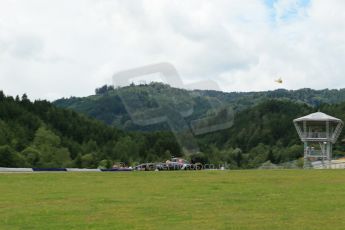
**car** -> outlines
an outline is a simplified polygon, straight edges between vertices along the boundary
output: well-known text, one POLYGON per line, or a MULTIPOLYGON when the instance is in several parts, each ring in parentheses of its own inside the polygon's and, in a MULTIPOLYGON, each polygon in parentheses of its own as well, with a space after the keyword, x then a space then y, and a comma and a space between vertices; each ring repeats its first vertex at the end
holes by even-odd
POLYGON ((156 164, 152 163, 143 163, 145 164, 141 164, 134 167, 134 170, 139 171, 154 171, 156 168, 156 164))
POLYGON ((159 171, 178 170, 201 170, 202 168, 202 164, 198 163, 194 164, 192 164, 188 161, 182 158, 171 158, 171 160, 168 160, 164 163, 145 163, 138 165, 134 167, 134 170, 139 171, 159 171))
POLYGON ((198 163, 194 164, 192 164, 188 161, 182 158, 171 158, 173 159, 169 160, 166 161, 167 167, 170 170, 198 170, 202 169, 202 164, 198 163))

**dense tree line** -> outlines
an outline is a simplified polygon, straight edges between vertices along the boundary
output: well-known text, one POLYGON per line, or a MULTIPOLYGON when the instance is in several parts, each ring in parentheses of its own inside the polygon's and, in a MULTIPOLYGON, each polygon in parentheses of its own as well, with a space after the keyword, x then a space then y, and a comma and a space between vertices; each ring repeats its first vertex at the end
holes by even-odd
MULTIPOLYGON (((269 99, 251 108, 249 108, 236 114, 233 126, 229 129, 204 135, 199 137, 199 143, 204 153, 194 156, 205 162, 227 162, 233 168, 256 168, 260 166, 265 162, 269 162, 275 164, 279 164, 300 159, 303 155, 303 146, 292 123, 293 119, 315 112, 319 110, 339 118, 345 121, 345 102, 338 104, 331 105, 327 104, 322 104, 317 107, 312 107, 304 103, 297 102, 293 102, 289 100, 271 100, 269 99)), ((335 146, 334 157, 341 157, 345 156, 344 133, 343 131, 338 141, 335 146)))
MULTIPOLYGON (((321 103, 314 107, 300 101, 295 102, 289 99, 267 99, 253 106, 229 115, 229 110, 225 107, 221 107, 218 111, 208 112, 212 119, 204 119, 197 125, 204 127, 214 120, 221 122, 228 119, 232 119, 232 126, 226 129, 195 136, 200 151, 192 153, 181 147, 171 132, 167 131, 154 131, 148 132, 130 131, 124 131, 73 111, 59 108, 46 101, 37 101, 31 102, 25 94, 20 98, 9 97, 0 92, 0 166, 15 167, 81 167, 85 168, 104 167, 111 167, 114 162, 124 162, 129 165, 144 162, 164 161, 173 156, 183 156, 194 162, 221 164, 227 163, 230 168, 256 168, 267 162, 275 164, 279 164, 300 159, 303 153, 303 147, 292 123, 293 119, 320 110, 345 121, 345 102, 338 104, 327 104, 321 103)), ((345 148, 342 142, 344 136, 343 131, 335 148, 334 154, 337 158, 345 154, 345 148)), ((108 89, 99 96, 103 100, 112 100, 103 95, 112 93, 113 89, 108 89)), ((163 92, 167 88, 174 90, 165 85, 157 85, 155 89, 163 92)), ((150 97, 150 94, 141 93, 134 97, 150 97)), ((200 96, 194 103, 207 103, 200 96)), ((190 105, 187 99, 184 99, 185 107, 178 107, 187 109, 190 105)), ((147 106, 156 109, 153 99, 147 106)), ((130 93, 135 89, 131 85, 126 93, 130 93)), ((134 106, 140 106, 140 100, 136 100, 134 106)), ((145 86, 136 90, 146 92, 145 86)), ((112 103, 121 103, 119 99, 112 103)), ((177 100, 174 105, 180 105, 177 100)), ((180 94, 177 99, 184 96, 180 94)), ((73 100, 83 100, 77 98, 73 100)))
POLYGON ((273 91, 255 92, 226 92, 207 90, 188 90, 171 87, 166 84, 154 82, 147 84, 142 84, 116 88, 105 85, 96 89, 95 94, 87 97, 78 98, 74 97, 70 98, 65 98, 55 101, 54 104, 59 107, 72 109, 102 121, 110 125, 114 125, 120 129, 130 131, 146 131, 169 130, 169 126, 164 123, 145 125, 141 125, 131 118, 149 115, 149 111, 159 112, 163 114, 168 114, 171 109, 183 115, 184 119, 189 123, 195 120, 203 119, 207 119, 210 114, 212 118, 215 112, 220 112, 224 111, 224 107, 230 107, 238 112, 254 106, 271 99, 287 100, 306 104, 312 107, 318 107, 323 104, 337 104, 345 101, 345 89, 335 90, 326 89, 322 90, 303 89, 293 90, 278 89, 273 91))
POLYGON ((99 121, 87 117, 70 110, 58 108, 46 101, 37 101, 31 102, 25 94, 21 98, 6 96, 0 90, 0 166, 15 167, 85 167, 90 168, 107 165, 108 166, 115 162, 123 162, 127 164, 137 162, 166 160, 172 155, 178 156, 182 154, 182 150, 172 134, 169 132, 155 132, 149 133, 129 132, 125 132, 109 126, 99 121))

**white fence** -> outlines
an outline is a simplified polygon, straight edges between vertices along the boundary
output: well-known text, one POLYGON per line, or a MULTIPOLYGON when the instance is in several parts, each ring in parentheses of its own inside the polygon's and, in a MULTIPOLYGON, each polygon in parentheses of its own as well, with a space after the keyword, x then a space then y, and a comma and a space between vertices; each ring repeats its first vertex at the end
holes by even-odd
POLYGON ((10 168, 0 167, 0 172, 33 172, 33 169, 31 168, 10 168))

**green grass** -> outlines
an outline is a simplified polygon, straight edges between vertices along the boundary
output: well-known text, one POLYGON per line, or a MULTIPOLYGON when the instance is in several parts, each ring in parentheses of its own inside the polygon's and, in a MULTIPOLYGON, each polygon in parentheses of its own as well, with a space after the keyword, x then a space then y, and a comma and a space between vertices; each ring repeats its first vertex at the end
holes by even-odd
POLYGON ((339 170, 255 170, 251 171, 207 171, 105 173, 50 173, 18 174, 0 174, 0 229, 314 229, 344 229, 345 223, 345 171, 339 170))

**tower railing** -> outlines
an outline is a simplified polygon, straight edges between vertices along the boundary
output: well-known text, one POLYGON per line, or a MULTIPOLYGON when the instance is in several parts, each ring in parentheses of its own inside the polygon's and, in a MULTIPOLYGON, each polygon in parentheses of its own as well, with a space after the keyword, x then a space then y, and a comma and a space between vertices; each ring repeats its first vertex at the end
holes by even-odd
POLYGON ((325 139, 323 138, 328 138, 327 133, 328 132, 305 132, 307 133, 303 133, 303 137, 305 138, 309 138, 313 139, 316 138, 320 138, 325 139))
POLYGON ((321 157, 326 158, 327 158, 326 154, 322 152, 324 151, 317 149, 308 149, 306 150, 305 150, 308 157, 323 158, 321 157))

